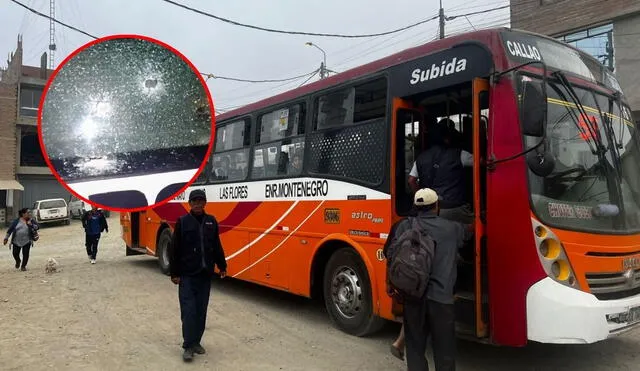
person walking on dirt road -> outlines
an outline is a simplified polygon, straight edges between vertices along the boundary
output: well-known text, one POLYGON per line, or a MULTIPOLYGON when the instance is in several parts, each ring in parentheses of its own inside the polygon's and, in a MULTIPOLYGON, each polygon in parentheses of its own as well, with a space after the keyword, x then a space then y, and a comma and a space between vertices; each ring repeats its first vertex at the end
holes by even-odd
POLYGON ((175 224, 170 253, 170 271, 171 281, 178 286, 178 292, 181 314, 183 342, 183 360, 188 362, 193 359, 194 353, 202 354, 206 352, 200 343, 205 329, 206 318, 214 266, 218 266, 221 278, 225 278, 227 265, 223 248, 219 236, 219 230, 217 220, 211 215, 205 214, 206 196, 204 190, 193 190, 189 196, 189 203, 191 210, 188 214, 180 217, 175 224))
POLYGON ((32 219, 27 208, 19 209, 19 217, 14 220, 7 231, 6 235, 3 242, 5 246, 9 242, 9 237, 12 236, 10 248, 13 248, 13 256, 16 262, 15 267, 16 269, 20 268, 22 271, 26 271, 26 267, 29 259, 30 249, 34 241, 38 239, 37 231, 39 228, 38 224, 32 219), (20 253, 22 250, 22 261, 20 258, 20 253))
POLYGON ((101 210, 98 210, 96 206, 92 205, 92 209, 84 213, 82 217, 82 225, 85 231, 85 244, 88 256, 90 260, 91 264, 95 264, 97 254, 98 244, 102 231, 106 231, 108 234, 108 225, 105 217, 101 210))

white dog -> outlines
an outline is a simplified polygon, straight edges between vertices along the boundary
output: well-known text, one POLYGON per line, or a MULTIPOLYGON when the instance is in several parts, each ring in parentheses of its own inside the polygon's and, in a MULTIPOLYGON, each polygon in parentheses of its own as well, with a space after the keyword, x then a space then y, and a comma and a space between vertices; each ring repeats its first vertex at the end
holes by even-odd
POLYGON ((47 273, 51 273, 58 272, 58 263, 54 258, 50 257, 49 259, 48 257, 47 263, 45 268, 45 272, 47 273))

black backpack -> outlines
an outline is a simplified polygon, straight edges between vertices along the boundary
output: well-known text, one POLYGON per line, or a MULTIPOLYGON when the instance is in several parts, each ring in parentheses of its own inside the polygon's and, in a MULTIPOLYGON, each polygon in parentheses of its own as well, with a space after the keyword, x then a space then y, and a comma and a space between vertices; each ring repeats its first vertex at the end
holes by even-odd
POLYGON ((425 231, 421 230, 417 220, 412 218, 407 220, 412 226, 395 239, 390 247, 392 252, 388 272, 389 284, 404 298, 412 300, 417 300, 422 299, 428 286, 436 246, 435 242, 425 231))

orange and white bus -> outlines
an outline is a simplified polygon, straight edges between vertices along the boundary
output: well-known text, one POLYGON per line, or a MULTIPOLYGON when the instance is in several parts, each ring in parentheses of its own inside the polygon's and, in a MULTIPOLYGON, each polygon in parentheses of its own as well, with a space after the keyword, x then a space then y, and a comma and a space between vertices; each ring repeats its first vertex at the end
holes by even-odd
MULTIPOLYGON (((406 181, 415 157, 428 146, 428 126, 444 117, 452 120, 459 133, 457 144, 473 153, 475 165, 466 176, 469 199, 475 210, 475 240, 462 251, 456 291, 459 334, 496 345, 523 346, 529 341, 553 343, 592 343, 617 335, 640 324, 640 167, 639 135, 616 77, 595 59, 570 46, 544 36, 508 29, 495 29, 462 34, 416 47, 218 116, 215 147, 206 170, 186 192, 196 188, 205 189, 209 201, 206 210, 218 219, 230 276, 306 297, 322 296, 331 320, 346 333, 362 336, 377 330, 385 319, 396 320, 385 287, 386 263, 381 251, 392 223, 408 214, 413 196, 406 181)), ((184 193, 173 201, 149 211, 121 215, 121 222, 128 253, 157 255, 162 271, 168 272, 167 254, 174 221, 189 210, 184 193)))

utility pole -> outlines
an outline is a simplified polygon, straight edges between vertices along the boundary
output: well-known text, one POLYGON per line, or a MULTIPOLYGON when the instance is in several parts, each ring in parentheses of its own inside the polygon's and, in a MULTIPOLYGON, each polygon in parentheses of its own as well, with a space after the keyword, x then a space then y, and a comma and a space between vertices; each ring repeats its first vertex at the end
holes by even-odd
POLYGON ((319 73, 320 71, 320 79, 323 79, 328 76, 326 64, 326 52, 321 48, 315 44, 311 42, 306 42, 305 45, 314 47, 321 51, 323 55, 323 62, 321 62, 320 68, 319 73))
POLYGON ((443 2, 444 1, 440 0, 439 20, 439 28, 440 26, 439 38, 441 39, 445 38, 445 18, 443 6, 443 2))
POLYGON ((50 52, 49 55, 49 69, 53 70, 55 65, 55 61, 54 60, 56 47, 55 40, 55 24, 54 20, 55 16, 55 0, 50 0, 50 41, 49 48, 50 52))
POLYGON ((613 41, 612 32, 614 31, 609 31, 607 34, 608 42, 607 40, 606 49, 608 65, 610 71, 614 71, 614 67, 613 54, 614 50, 613 49, 613 41))

